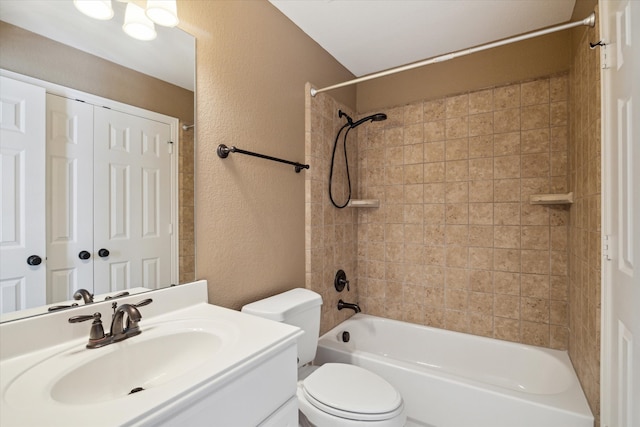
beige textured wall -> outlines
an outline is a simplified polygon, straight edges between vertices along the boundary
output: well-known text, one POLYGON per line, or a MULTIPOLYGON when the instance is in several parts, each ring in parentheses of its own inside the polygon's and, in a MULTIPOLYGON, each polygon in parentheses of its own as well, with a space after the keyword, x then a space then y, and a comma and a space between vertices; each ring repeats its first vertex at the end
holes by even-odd
POLYGON ((0 20, 0 67, 15 72, 99 96, 181 119, 188 123, 193 123, 194 113, 193 92, 110 62, 30 32, 0 20))
MULTIPOLYGON (((569 70, 570 44, 570 31, 563 31, 512 44, 386 77, 358 84, 357 103, 357 112, 368 111, 392 105, 404 105, 420 100, 431 99, 503 84, 507 82, 520 81, 549 75, 569 70)), ((430 41, 417 40, 416 44, 430 41)))
MULTIPOLYGON (((576 0, 574 7, 573 13, 571 19, 573 21, 586 18, 590 13, 597 9, 597 4, 598 4, 597 0, 576 0)), ((584 29, 577 31, 581 33, 584 29)), ((575 37, 572 36, 572 37, 575 42, 575 37)))
POLYGON ((379 126, 366 126, 360 136, 359 192, 362 198, 381 199, 381 208, 360 211, 358 222, 358 287, 364 309, 369 313, 410 322, 530 344, 566 350, 568 343, 567 271, 567 207, 530 205, 530 194, 563 192, 567 190, 566 159, 568 82, 565 74, 445 97, 382 110, 390 117, 379 126))
POLYGON ((570 130, 570 140, 568 161, 570 189, 574 192, 575 202, 571 209, 569 229, 570 319, 569 353, 598 426, 600 410, 600 349, 601 327, 600 322, 601 300, 601 108, 600 75, 600 50, 590 50, 588 43, 599 40, 598 25, 594 28, 576 30, 573 35, 574 39, 570 80, 570 130))
MULTIPOLYGON (((195 192, 196 216, 196 278, 209 280, 210 302, 237 309, 250 301, 292 288, 305 286, 305 174, 314 172, 318 165, 311 164, 312 171, 294 172, 293 167, 234 153, 224 160, 215 155, 217 146, 223 144, 301 162, 305 157, 305 82, 310 81, 319 87, 354 77, 266 0, 251 1, 180 1, 178 5, 182 28, 197 37, 197 104, 195 192)), ((355 104, 355 90, 351 88, 335 95, 352 108, 355 104)))

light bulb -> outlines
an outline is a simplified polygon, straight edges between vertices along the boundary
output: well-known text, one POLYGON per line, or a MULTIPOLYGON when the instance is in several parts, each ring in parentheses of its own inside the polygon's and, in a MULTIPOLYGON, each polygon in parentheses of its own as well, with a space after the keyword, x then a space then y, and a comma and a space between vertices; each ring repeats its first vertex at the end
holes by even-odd
POLYGON ((126 8, 123 29, 125 33, 134 38, 146 41, 155 39, 157 35, 153 22, 149 20, 145 14, 145 10, 133 3, 128 3, 126 8))
POLYGON ((146 15, 154 22, 159 25, 170 27, 174 27, 179 23, 176 0, 147 0, 146 15))
POLYGON ((109 20, 114 16, 114 12, 112 7, 111 0, 74 0, 73 2, 76 8, 81 12, 86 15, 95 19, 104 20, 109 20))

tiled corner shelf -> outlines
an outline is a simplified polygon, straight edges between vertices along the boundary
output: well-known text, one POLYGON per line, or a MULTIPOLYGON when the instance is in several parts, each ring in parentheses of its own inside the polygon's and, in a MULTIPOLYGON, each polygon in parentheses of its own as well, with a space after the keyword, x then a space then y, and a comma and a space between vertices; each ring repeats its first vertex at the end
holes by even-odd
POLYGON ((568 193, 550 194, 534 194, 530 196, 530 204, 542 204, 546 205, 567 204, 573 204, 573 192, 568 193))
POLYGON ((380 206, 380 201, 377 199, 351 199, 348 204, 347 207, 358 208, 376 208, 380 206))

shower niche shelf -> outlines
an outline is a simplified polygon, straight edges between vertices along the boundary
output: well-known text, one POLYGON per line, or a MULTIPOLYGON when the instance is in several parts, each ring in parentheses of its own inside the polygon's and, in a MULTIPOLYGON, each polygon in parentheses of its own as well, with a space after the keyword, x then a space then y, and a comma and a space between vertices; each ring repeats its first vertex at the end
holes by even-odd
POLYGON ((561 204, 573 204, 573 191, 568 193, 550 194, 534 194, 530 196, 530 204, 552 205, 561 204))
POLYGON ((380 205, 380 201, 377 199, 351 199, 347 205, 347 207, 358 208, 378 208, 380 205))

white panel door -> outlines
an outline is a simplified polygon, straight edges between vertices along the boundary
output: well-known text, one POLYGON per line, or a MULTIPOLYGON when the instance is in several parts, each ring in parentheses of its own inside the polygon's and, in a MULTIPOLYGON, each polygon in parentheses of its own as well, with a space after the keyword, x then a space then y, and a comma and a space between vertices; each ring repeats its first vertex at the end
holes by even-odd
POLYGON ((608 427, 635 427, 640 425, 640 211, 640 86, 640 1, 621 0, 617 1, 600 1, 601 33, 606 44, 603 75, 603 233, 605 241, 603 269, 603 315, 601 425, 608 427))
POLYGON ((0 314, 37 306, 45 304, 46 289, 45 282, 46 258, 45 245, 45 199, 43 191, 45 180, 45 89, 4 77, 0 77, 0 176, 2 181, 0 187, 1 218, 0 225, 0 314), (27 259, 36 260, 32 265, 28 265, 27 259), (39 257, 40 263, 34 257, 39 257))
POLYGON ((171 130, 170 125, 108 109, 96 108, 94 115, 94 186, 95 250, 108 249, 109 256, 94 258, 94 284, 96 293, 116 291, 138 286, 155 288, 171 284, 171 236, 172 232, 171 215, 171 130))
POLYGON ((73 299, 73 293, 81 287, 93 293, 93 260, 95 255, 93 248, 93 105, 55 95, 47 94, 47 255, 47 304, 73 299))

